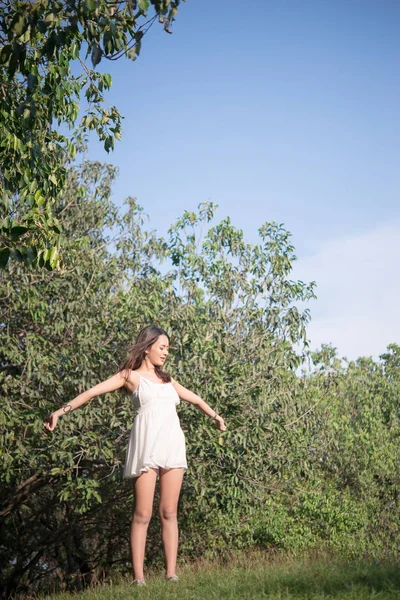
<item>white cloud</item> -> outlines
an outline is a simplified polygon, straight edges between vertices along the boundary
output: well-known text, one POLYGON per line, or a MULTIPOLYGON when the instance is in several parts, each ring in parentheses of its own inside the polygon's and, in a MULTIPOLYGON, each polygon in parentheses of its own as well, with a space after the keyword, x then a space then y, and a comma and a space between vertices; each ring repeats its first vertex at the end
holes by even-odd
POLYGON ((317 253, 311 256, 299 259, 291 278, 306 281, 316 280, 317 286, 316 293, 319 299, 309 302, 312 319, 308 327, 308 334, 313 349, 324 343, 330 343, 338 349, 339 355, 352 359, 362 356, 373 356, 375 359, 384 352, 389 343, 400 343, 400 324, 399 309, 400 287, 399 271, 400 247, 400 222, 380 225, 374 230, 348 238, 333 240, 322 243, 317 253))

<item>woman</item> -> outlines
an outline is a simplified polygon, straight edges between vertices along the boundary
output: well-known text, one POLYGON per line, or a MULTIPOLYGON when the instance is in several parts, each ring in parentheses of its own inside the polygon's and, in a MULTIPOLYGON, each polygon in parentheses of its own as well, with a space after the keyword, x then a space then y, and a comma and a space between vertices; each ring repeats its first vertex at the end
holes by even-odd
POLYGON ((132 564, 136 585, 145 585, 143 569, 147 530, 152 513, 155 486, 158 476, 160 483, 160 498, 159 513, 161 522, 166 574, 168 581, 177 581, 176 567, 178 540, 177 508, 184 472, 187 468, 185 440, 176 409, 180 398, 194 405, 216 421, 216 426, 221 432, 226 430, 224 420, 201 398, 181 385, 162 369, 168 355, 170 339, 167 333, 159 327, 150 324, 140 331, 125 363, 115 375, 79 395, 50 416, 44 427, 53 432, 60 416, 81 406, 94 397, 125 387, 132 395, 134 407, 138 410, 131 430, 123 474, 124 478, 133 478, 135 505, 131 529, 131 544, 132 564))

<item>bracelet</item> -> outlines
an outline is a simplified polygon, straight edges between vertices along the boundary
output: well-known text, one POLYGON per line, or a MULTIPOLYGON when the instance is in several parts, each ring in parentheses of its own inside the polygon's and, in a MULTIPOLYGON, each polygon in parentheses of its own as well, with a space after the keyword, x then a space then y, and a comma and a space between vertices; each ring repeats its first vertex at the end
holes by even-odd
POLYGON ((65 404, 62 408, 64 413, 69 412, 70 412, 71 409, 72 411, 72 406, 69 404, 65 404))
POLYGON ((215 413, 213 417, 211 417, 212 420, 216 420, 216 418, 218 415, 215 410, 215 413))

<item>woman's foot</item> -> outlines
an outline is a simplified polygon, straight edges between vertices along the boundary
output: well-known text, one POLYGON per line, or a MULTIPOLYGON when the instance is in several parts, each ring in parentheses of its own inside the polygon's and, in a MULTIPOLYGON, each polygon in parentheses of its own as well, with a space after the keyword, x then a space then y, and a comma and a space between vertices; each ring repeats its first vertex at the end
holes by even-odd
POLYGON ((168 579, 166 580, 171 581, 177 581, 175 582, 179 581, 179 579, 177 575, 175 574, 166 578, 168 579))
POLYGON ((136 579, 133 581, 133 585, 140 586, 146 586, 146 584, 144 579, 136 579))

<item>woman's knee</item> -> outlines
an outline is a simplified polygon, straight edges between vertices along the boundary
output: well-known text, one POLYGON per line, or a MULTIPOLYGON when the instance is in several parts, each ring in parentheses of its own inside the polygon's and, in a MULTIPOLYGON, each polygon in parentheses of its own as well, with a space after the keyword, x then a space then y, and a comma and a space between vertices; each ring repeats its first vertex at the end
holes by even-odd
POLYGON ((177 518, 177 511, 176 507, 160 506, 159 511, 159 515, 162 520, 170 521, 172 520, 176 520, 177 518))
POLYGON ((152 515, 153 514, 146 511, 139 510, 135 510, 133 516, 133 521, 135 524, 148 525, 151 519, 152 515))

